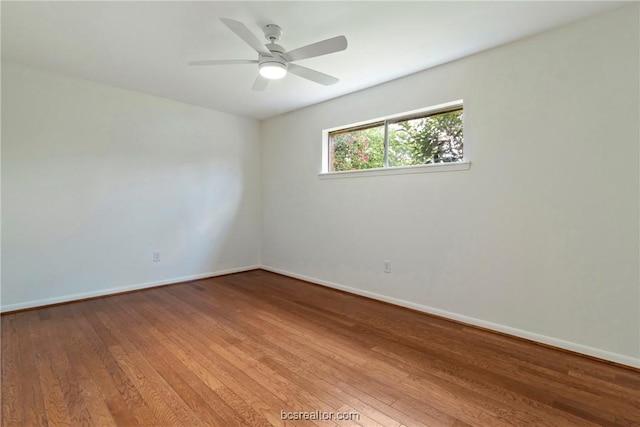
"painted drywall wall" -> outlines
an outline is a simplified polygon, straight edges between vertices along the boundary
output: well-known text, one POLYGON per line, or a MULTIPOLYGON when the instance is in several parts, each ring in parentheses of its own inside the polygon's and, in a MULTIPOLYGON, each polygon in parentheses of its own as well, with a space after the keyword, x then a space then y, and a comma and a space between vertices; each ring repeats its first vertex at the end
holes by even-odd
POLYGON ((108 293, 242 269, 260 264, 260 129, 257 121, 47 72, 2 61, 2 308, 6 310, 108 293), (160 262, 153 262, 153 251, 160 251, 160 262))
POLYGON ((640 367, 639 202, 639 53, 638 4, 485 52, 370 89, 267 120, 263 124, 263 264, 269 269, 575 350, 640 367), (325 129, 456 100, 465 100, 465 154, 472 168, 463 171, 321 180, 317 175, 321 168, 321 131, 325 129), (392 274, 383 274, 383 260, 392 260, 392 274))

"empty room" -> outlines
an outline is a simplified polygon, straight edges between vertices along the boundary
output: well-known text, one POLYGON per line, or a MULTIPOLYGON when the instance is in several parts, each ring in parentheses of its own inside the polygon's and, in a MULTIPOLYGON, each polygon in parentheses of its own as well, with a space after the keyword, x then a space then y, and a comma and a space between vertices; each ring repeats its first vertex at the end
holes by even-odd
POLYGON ((640 3, 609 1, 254 1, 1 1, 1 426, 488 426, 640 426, 640 3))

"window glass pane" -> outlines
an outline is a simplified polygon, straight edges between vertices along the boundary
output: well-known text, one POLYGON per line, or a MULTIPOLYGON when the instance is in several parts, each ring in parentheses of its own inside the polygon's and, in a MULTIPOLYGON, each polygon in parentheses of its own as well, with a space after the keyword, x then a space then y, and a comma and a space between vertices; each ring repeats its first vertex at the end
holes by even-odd
POLYGON ((330 171, 343 171, 376 168, 380 168, 384 166, 384 125, 378 125, 374 127, 330 134, 330 140, 329 161, 330 171))
POLYGON ((389 145, 388 154, 390 167, 407 166, 462 161, 463 157, 463 110, 458 110, 415 119, 406 120, 393 123, 389 123, 389 145))

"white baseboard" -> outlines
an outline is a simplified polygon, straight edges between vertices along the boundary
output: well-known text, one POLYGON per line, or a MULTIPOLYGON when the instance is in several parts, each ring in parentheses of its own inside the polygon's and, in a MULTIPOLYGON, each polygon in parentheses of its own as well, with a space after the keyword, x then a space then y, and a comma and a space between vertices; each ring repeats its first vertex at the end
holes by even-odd
POLYGON ((439 309, 372 292, 367 291, 295 273, 268 266, 262 265, 261 269, 324 286, 404 307, 430 314, 503 333, 579 353, 633 367, 640 368, 640 358, 636 358, 607 351, 523 330, 439 309))
POLYGON ((218 271, 180 277, 119 287, 105 289, 89 292, 79 293, 45 299, 34 300, 22 303, 3 305, 0 308, 0 312, 4 313, 19 310, 32 308, 49 305, 96 297, 112 295, 120 293, 148 288, 174 284, 224 275, 252 270, 262 268, 258 265, 249 266, 218 271))

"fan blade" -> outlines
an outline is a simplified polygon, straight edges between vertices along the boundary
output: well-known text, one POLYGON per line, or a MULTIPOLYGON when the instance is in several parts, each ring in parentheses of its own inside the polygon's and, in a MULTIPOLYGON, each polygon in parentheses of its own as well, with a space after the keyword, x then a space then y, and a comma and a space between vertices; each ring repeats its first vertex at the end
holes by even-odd
POLYGON ((344 50, 347 48, 347 39, 343 36, 338 36, 305 46, 285 53, 285 58, 289 61, 296 61, 300 60, 324 55, 344 50))
POLYGON ((197 61, 192 61, 188 62, 188 65, 219 65, 240 64, 255 64, 259 62, 258 60, 199 60, 197 61))
POLYGON ((255 50, 259 53, 271 56, 271 53, 260 41, 243 23, 233 20, 225 18, 219 18, 223 23, 239 37, 255 50))
POLYGON ((336 83, 340 80, 335 77, 307 68, 299 65, 290 63, 288 66, 288 71, 299 76, 304 78, 326 86, 331 85, 336 83))
POLYGON ((252 87, 252 90, 257 91, 261 91, 265 90, 268 85, 269 81, 269 80, 263 77, 262 77, 259 73, 252 87))

